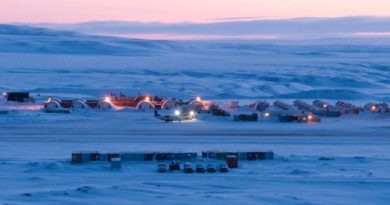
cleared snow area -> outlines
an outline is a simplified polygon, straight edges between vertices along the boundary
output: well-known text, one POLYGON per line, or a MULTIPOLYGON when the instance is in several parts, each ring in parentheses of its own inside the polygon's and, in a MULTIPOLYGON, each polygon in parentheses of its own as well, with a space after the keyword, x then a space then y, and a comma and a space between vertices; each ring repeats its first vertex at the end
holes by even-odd
MULTIPOLYGON (((100 112, 90 111, 67 114, 50 114, 42 112, 39 104, 16 104, 0 102, 0 110, 12 110, 9 114, 0 115, 0 204, 316 204, 378 204, 388 205, 390 200, 390 116, 365 113, 358 115, 349 115, 338 118, 324 118, 320 124, 282 123, 271 120, 261 120, 257 122, 234 122, 230 119, 201 115, 199 120, 180 123, 164 123, 155 119, 152 113, 127 110, 100 112), (74 165, 69 162, 72 151, 194 151, 198 152, 212 149, 235 151, 272 150, 275 154, 275 160, 255 161, 239 161, 239 168, 225 173, 186 174, 182 173, 157 173, 157 162, 125 162, 121 170, 111 170, 108 163, 103 162, 74 165)), ((390 45, 347 45, 291 43, 282 44, 252 41, 225 42, 157 41, 136 40, 94 36, 26 27, 0 25, 0 91, 29 90, 40 102, 49 96, 73 97, 78 98, 101 97, 111 91, 135 95, 140 92, 158 95, 188 98, 200 95, 205 99, 213 99, 220 103, 237 98, 243 103, 263 98, 284 100, 305 99, 309 102, 318 97, 332 102, 342 98, 360 106, 369 101, 390 102, 390 45)), ((208 164, 211 160, 199 159, 196 163, 208 164)))

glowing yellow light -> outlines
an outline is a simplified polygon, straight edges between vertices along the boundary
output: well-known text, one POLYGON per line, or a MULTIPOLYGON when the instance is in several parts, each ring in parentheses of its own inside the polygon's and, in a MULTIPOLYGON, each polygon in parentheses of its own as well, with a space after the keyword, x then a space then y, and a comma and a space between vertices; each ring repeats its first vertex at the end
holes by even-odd
POLYGON ((199 96, 198 96, 195 98, 197 99, 195 100, 200 102, 201 101, 201 97, 199 96))
POLYGON ((371 107, 371 111, 375 111, 376 110, 376 106, 374 105, 372 106, 371 107))
POLYGON ((192 118, 195 114, 195 112, 194 111, 190 111, 189 114, 192 118))
POLYGON ((104 101, 109 103, 110 101, 111 103, 111 98, 108 96, 107 95, 104 99, 104 101))
POLYGON ((146 96, 145 99, 146 102, 149 102, 150 101, 150 97, 148 96, 146 96))
POLYGON ((324 103, 323 108, 327 108, 327 106, 329 105, 325 104, 324 103))
POLYGON ((309 121, 313 119, 313 116, 312 115, 308 115, 307 117, 309 121))
POLYGON ((179 116, 181 114, 179 110, 175 110, 174 114, 177 116, 179 116))
POLYGON ((266 112, 265 114, 264 112, 264 117, 269 117, 270 115, 270 113, 266 112))

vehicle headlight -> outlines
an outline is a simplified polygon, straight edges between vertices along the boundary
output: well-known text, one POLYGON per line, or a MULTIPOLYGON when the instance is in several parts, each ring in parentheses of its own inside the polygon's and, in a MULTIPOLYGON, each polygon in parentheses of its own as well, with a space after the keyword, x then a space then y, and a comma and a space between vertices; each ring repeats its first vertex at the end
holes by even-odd
POLYGON ((189 114, 191 117, 195 116, 195 112, 194 111, 190 111, 189 114))
POLYGON ((111 102, 111 98, 108 96, 107 95, 104 99, 105 102, 110 103, 111 102))
POLYGON ((178 110, 175 110, 174 114, 177 116, 178 116, 182 113, 178 110))

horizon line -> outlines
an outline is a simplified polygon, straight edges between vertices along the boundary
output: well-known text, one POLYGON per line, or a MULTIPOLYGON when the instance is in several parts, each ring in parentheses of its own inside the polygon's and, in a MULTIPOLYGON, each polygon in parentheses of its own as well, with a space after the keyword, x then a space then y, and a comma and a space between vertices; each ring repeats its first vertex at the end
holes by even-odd
POLYGON ((323 17, 315 16, 308 16, 285 18, 287 17, 232 17, 212 19, 208 21, 179 21, 175 22, 159 21, 148 21, 134 20, 132 21, 115 19, 99 20, 93 20, 73 22, 23 22, 19 21, 9 22, 0 22, 0 24, 23 25, 70 25, 92 23, 106 23, 110 22, 123 23, 151 24, 162 24, 166 25, 185 24, 209 24, 218 23, 241 22, 266 21, 277 21, 300 20, 321 20, 332 19, 355 18, 369 18, 376 19, 390 18, 390 15, 386 16, 380 15, 372 16, 374 15, 356 15, 352 16, 321 16, 323 17))

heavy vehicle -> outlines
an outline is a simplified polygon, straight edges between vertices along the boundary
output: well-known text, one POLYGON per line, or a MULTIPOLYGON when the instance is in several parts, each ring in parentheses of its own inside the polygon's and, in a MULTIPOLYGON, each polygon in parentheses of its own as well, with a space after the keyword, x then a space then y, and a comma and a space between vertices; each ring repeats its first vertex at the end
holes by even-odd
POLYGON ((175 121, 179 122, 188 120, 192 120, 197 118, 197 112, 186 107, 182 107, 182 108, 174 110, 173 113, 167 115, 163 115, 159 114, 157 109, 154 110, 154 117, 167 123, 170 122, 175 122, 175 121))
POLYGON ((208 164, 207 167, 206 171, 207 169, 207 172, 214 173, 217 171, 215 164, 208 164))
POLYGON ((269 103, 265 101, 259 101, 261 100, 257 101, 254 103, 249 105, 249 107, 257 111, 259 111, 263 112, 267 109, 268 109, 270 105, 269 103))
POLYGON ((191 163, 187 162, 184 164, 184 169, 183 167, 184 173, 193 173, 194 171, 194 170, 191 163))
POLYGON ((35 103, 35 99, 32 97, 31 97, 29 92, 4 92, 3 95, 6 101, 16 102, 23 103, 35 103))
POLYGON ((169 165, 169 171, 180 171, 181 170, 180 165, 180 163, 178 162, 172 161, 169 165))
POLYGON ((231 117, 233 117, 233 121, 256 121, 258 120, 258 116, 257 113, 252 113, 250 114, 236 114, 231 117))
POLYGON ((210 108, 210 113, 214 116, 219 116, 226 117, 230 116, 230 112, 229 112, 226 110, 221 108, 217 105, 212 105, 210 108))
POLYGON ((204 173, 206 170, 204 166, 202 165, 204 164, 197 164, 195 170, 197 173, 204 173))
POLYGON ((167 172, 167 168, 166 164, 162 163, 160 163, 159 165, 158 163, 157 170, 158 172, 163 173, 167 172))
POLYGON ((218 167, 219 172, 225 173, 228 172, 228 168, 226 164, 219 164, 218 167))
POLYGON ((181 107, 181 108, 185 107, 187 109, 193 110, 197 112, 205 111, 209 111, 214 106, 214 102, 212 101, 202 100, 199 96, 195 98, 187 101, 179 100, 176 101, 176 103, 177 107, 181 107))
POLYGON ((321 119, 312 114, 304 115, 294 114, 296 115, 279 115, 279 121, 282 122, 299 122, 314 123, 318 123, 322 120, 321 119))

